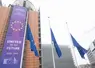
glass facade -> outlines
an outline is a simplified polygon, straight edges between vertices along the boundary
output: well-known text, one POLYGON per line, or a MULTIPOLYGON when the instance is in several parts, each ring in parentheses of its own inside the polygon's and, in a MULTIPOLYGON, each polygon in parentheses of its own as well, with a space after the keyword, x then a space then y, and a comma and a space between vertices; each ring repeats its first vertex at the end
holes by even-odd
MULTIPOLYGON (((70 48, 68 46, 60 45, 59 45, 61 49, 62 53, 62 57, 61 55, 60 59, 56 53, 55 48, 53 48, 54 55, 55 67, 58 68, 75 68, 75 67, 72 56, 70 48)), ((42 52, 41 50, 42 54, 42 68, 54 68, 54 65, 52 57, 54 57, 52 55, 52 51, 51 44, 42 44, 42 52)))

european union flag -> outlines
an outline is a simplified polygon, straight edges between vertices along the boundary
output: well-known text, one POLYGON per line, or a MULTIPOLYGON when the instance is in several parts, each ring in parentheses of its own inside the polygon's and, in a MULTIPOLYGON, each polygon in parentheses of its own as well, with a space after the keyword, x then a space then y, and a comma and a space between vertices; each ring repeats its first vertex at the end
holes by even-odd
POLYGON ((71 34, 70 34, 74 45, 77 49, 79 53, 82 58, 86 58, 84 56, 86 52, 87 54, 87 50, 85 49, 81 46, 80 45, 71 34))
POLYGON ((34 51, 35 55, 35 56, 39 56, 37 51, 33 37, 30 29, 29 24, 27 24, 27 28, 26 35, 26 39, 30 41, 30 45, 31 51, 34 51))
POLYGON ((50 28, 52 41, 53 43, 58 56, 61 57, 62 55, 62 53, 57 43, 53 33, 52 29, 50 28))

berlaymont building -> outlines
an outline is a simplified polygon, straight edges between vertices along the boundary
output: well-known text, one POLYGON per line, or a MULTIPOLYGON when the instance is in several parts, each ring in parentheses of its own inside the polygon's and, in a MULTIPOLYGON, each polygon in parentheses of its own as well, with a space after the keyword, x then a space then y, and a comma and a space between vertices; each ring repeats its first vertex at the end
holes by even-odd
MULTIPOLYGON (((24 49, 23 51, 22 64, 20 65, 21 66, 16 68, 20 68, 54 68, 54 64, 52 56, 52 50, 50 46, 52 44, 41 44, 41 20, 40 18, 41 14, 40 10, 36 10, 35 7, 30 1, 26 0, 16 0, 13 4, 8 6, 9 7, 5 7, 1 5, 3 4, 1 2, 0 11, 0 58, 2 61, 1 57, 3 53, 4 46, 5 46, 4 44, 6 36, 7 30, 8 32, 9 20, 13 11, 13 6, 11 5, 15 5, 22 6, 26 8, 27 8, 28 12, 28 18, 26 19, 28 24, 29 24, 31 30, 33 35, 37 50, 39 54, 38 58, 37 56, 35 56, 34 52, 30 50, 30 42, 27 40, 25 40, 24 49)), ((55 67, 58 68, 75 68, 74 62, 72 56, 70 48, 67 46, 61 46, 63 45, 60 46, 62 51, 63 56, 59 58, 58 57, 55 52, 55 51, 54 49, 54 53, 55 67)), ((6 61, 8 61, 9 66, 8 66, 5 65, 4 67, 0 66, 0 68, 11 68, 10 65, 11 66, 12 66, 8 60, 11 60, 10 57, 9 59, 5 61, 4 62, 4 64, 8 63, 6 61)), ((13 58, 14 62, 14 64, 16 64, 17 63, 15 58, 13 58)), ((17 67, 14 65, 12 68, 15 68, 17 67)))

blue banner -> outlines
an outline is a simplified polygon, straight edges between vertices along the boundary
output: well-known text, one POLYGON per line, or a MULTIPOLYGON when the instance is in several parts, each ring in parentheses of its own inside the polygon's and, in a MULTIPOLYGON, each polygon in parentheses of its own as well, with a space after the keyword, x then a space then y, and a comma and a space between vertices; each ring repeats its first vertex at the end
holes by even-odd
POLYGON ((27 10, 26 8, 19 6, 13 6, 13 8, 9 23, 8 29, 5 40, 4 45, 0 59, 0 68, 22 68, 23 53, 25 42, 25 35, 26 29, 27 23, 26 25, 27 10))

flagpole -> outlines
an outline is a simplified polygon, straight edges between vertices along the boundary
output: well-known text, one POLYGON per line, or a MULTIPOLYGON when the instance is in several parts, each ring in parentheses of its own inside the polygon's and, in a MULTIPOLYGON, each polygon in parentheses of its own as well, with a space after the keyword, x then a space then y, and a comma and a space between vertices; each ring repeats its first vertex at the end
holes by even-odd
MULTIPOLYGON (((73 56, 75 63, 75 65, 78 67, 76 68, 80 68, 78 66, 77 58, 75 52, 74 46, 72 46, 73 45, 75 45, 71 42, 71 46, 70 45, 73 56)), ((70 36, 70 42, 71 40, 72 41, 69 31, 68 25, 66 21, 66 23, 68 32, 69 38, 70 36)))
MULTIPOLYGON (((55 63, 54 55, 53 46, 51 44, 52 51, 52 55, 53 63, 53 67, 56 68, 55 63)), ((50 21, 50 17, 48 17, 49 25, 50 29, 51 28, 50 21)), ((53 42, 50 43, 53 44, 53 42)))

